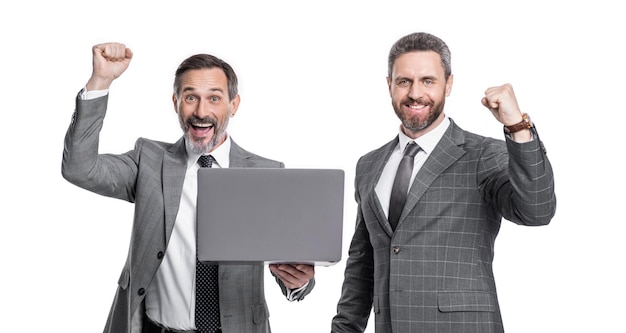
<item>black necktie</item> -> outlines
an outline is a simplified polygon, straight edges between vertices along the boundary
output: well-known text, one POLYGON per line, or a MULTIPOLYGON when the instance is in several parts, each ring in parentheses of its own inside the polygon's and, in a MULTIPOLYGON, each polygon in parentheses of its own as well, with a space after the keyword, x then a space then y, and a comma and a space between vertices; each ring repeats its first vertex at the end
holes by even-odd
POLYGON ((421 148, 414 142, 412 141, 406 146, 403 157, 400 163, 396 174, 391 193, 388 218, 393 230, 396 228, 399 218, 402 213, 407 197, 408 188, 413 169, 414 161, 414 157, 421 148))
MULTIPOLYGON (((218 265, 210 265, 202 263, 196 259, 196 296, 195 319, 196 328, 199 333, 214 333, 221 326, 220 322, 219 301, 218 274, 218 265)), ((210 155, 201 155, 198 162, 201 166, 211 168, 215 159, 210 155)))

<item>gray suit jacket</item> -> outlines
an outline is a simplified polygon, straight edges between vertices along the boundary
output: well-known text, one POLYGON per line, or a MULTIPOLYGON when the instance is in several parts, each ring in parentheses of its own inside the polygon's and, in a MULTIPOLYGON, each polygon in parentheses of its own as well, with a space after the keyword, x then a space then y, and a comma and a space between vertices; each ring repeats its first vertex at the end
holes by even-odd
MULTIPOLYGON (((146 291, 162 260, 173 228, 181 196, 186 164, 186 152, 183 138, 173 144, 139 138, 134 149, 122 155, 98 154, 99 135, 106 111, 108 96, 96 99, 84 101, 77 98, 75 113, 65 139, 62 167, 62 174, 71 183, 99 194, 135 203, 135 214, 128 257, 118 282, 119 286, 106 325, 105 332, 117 333, 130 332, 141 332, 144 313, 144 299, 146 291)), ((225 265, 219 267, 221 323, 225 332, 270 332, 269 313, 264 294, 264 264, 251 265, 225 265)), ((283 163, 270 160, 247 152, 232 141, 230 156, 230 167, 284 167, 283 163)), ((300 300, 310 292, 314 285, 313 279, 305 291, 300 294, 300 300)), ((286 291, 285 286, 277 279, 284 295, 286 291)))
POLYGON ((376 333, 440 332, 503 332, 503 328, 492 268, 495 240, 503 217, 518 224, 531 225, 547 225, 555 212, 556 204, 552 169, 536 131, 534 141, 522 144, 482 137, 462 130, 452 121, 447 131, 416 176, 396 231, 392 231, 374 189, 392 151, 398 142, 397 138, 362 157, 357 164, 355 185, 358 210, 356 229, 350 246, 341 298, 338 304, 338 311, 332 322, 332 332, 363 332, 372 307, 375 315, 376 333))

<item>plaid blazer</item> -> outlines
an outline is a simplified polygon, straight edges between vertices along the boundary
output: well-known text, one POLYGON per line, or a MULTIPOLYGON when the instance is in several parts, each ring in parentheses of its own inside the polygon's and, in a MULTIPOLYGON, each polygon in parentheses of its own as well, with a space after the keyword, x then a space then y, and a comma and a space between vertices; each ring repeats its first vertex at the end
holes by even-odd
POLYGON ((555 213, 556 202, 552 169, 537 133, 533 128, 534 141, 522 144, 479 136, 463 130, 452 121, 449 128, 417 174, 395 232, 391 228, 375 192, 375 187, 391 153, 398 141, 397 137, 382 147, 361 157, 357 164, 355 184, 358 209, 355 233, 350 245, 341 297, 332 324, 332 332, 363 332, 373 306, 377 333, 440 332, 504 332, 492 269, 495 242, 502 218, 524 225, 547 225, 555 213))

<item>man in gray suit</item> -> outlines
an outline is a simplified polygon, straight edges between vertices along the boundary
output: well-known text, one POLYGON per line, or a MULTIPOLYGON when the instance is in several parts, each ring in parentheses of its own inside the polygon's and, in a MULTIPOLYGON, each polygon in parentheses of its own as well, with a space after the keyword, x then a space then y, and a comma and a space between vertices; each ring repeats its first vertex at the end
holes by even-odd
MULTIPOLYGON (((106 112, 109 86, 127 69, 133 55, 130 49, 119 43, 107 43, 93 46, 93 72, 85 88, 79 93, 73 118, 65 139, 62 173, 66 179, 76 185, 99 194, 135 203, 134 221, 128 258, 118 282, 119 286, 105 328, 105 332, 117 333, 128 332, 270 332, 269 314, 264 294, 264 264, 218 266, 218 276, 219 314, 215 316, 217 329, 203 330, 196 323, 196 304, 211 309, 217 308, 196 298, 196 249, 195 224, 198 160, 212 160, 212 167, 284 167, 284 164, 255 155, 239 147, 226 132, 229 119, 236 114, 240 99, 237 90, 237 78, 231 66, 214 56, 203 54, 192 56, 181 63, 176 72, 174 85, 173 104, 184 133, 183 137, 173 144, 139 138, 136 142, 134 149, 121 155, 98 154, 99 135, 106 112)), ((314 287, 314 267, 309 265, 270 265, 270 270, 286 297, 291 301, 303 299, 314 287)))
POLYGON ((342 292, 332 324, 332 332, 364 332, 372 307, 375 317, 375 332, 415 332, 504 332, 492 269, 495 241, 502 217, 517 224, 535 226, 548 224, 555 213, 556 202, 552 169, 536 130, 528 116, 519 109, 512 86, 508 84, 487 89, 482 102, 503 126, 505 140, 497 140, 465 131, 443 113, 445 98, 450 94, 453 82, 449 49, 441 39, 426 33, 415 33, 403 37, 394 44, 389 54, 387 80, 393 107, 401 122, 398 136, 383 146, 361 157, 357 164, 355 184, 358 209, 356 228, 349 250, 342 292), (407 180, 399 180, 402 174, 406 174, 407 180))

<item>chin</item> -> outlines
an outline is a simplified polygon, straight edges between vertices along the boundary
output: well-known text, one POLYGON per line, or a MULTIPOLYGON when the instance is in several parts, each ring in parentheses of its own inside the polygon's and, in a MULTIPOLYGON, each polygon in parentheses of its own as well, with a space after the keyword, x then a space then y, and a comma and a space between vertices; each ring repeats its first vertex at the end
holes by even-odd
POLYGON ((186 141, 187 148, 192 152, 196 154, 205 154, 207 153, 213 148, 214 144, 212 140, 207 141, 209 142, 200 141, 196 139, 191 138, 188 134, 185 141, 186 141))

